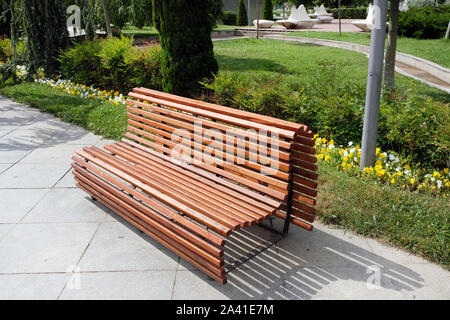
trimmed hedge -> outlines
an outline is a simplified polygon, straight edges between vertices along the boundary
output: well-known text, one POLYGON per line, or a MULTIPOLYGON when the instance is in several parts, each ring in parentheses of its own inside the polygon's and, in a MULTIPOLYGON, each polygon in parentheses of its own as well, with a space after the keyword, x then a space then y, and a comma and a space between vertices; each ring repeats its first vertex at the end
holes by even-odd
MULTIPOLYGON (((365 19, 367 16, 367 7, 360 7, 356 8, 341 8, 341 19, 365 19)), ((327 13, 332 13, 335 19, 339 18, 338 10, 337 8, 333 8, 331 9, 327 9, 327 13)))
POLYGON ((419 7, 411 8, 405 12, 400 12, 399 17, 399 35, 402 36, 420 39, 435 39, 444 37, 450 18, 450 6, 446 5, 447 6, 425 7, 419 7))
POLYGON ((233 12, 229 11, 224 11, 222 21, 224 25, 231 25, 235 26, 237 23, 237 14, 233 12))

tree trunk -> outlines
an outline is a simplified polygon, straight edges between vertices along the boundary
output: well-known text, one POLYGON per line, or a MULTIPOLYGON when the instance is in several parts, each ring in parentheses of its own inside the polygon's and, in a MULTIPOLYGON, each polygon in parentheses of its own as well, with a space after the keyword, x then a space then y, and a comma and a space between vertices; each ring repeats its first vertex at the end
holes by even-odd
POLYGON ((399 17, 399 0, 390 0, 390 11, 389 28, 387 46, 385 57, 384 84, 389 88, 394 89, 395 87, 395 82, 394 78, 395 72, 395 61, 397 42, 398 25, 399 17))
POLYGON ((107 1, 109 0, 103 0, 103 4, 105 19, 106 27, 108 36, 111 37, 112 37, 112 33, 111 24, 110 16, 108 4, 107 1))
POLYGON ((184 1, 174 0, 153 0, 153 17, 155 26, 158 31, 162 50, 162 56, 161 67, 163 88, 165 91, 181 95, 189 95, 196 91, 200 86, 199 81, 205 78, 209 78, 218 71, 218 66, 214 56, 213 45, 211 39, 211 32, 216 19, 211 16, 212 8, 211 1, 199 0, 184 1))

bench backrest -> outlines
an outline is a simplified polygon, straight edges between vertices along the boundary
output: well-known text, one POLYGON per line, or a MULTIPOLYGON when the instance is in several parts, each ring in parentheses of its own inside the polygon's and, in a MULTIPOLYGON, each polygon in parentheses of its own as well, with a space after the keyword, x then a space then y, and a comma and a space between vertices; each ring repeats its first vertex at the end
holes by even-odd
POLYGON ((145 88, 135 88, 129 95, 127 110, 128 114, 128 131, 125 138, 146 146, 171 157, 175 161, 182 161, 205 170, 219 179, 240 187, 243 192, 259 200, 280 208, 276 213, 280 218, 286 218, 286 208, 291 208, 291 222, 309 230, 313 227, 309 224, 314 220, 317 171, 313 134, 307 126, 295 123, 209 103, 181 97, 145 88))

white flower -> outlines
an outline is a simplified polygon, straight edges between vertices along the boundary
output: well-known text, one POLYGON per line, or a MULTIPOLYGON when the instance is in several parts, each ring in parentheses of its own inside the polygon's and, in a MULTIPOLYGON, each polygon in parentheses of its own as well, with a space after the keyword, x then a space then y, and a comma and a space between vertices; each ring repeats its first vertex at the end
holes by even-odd
POLYGON ((345 158, 347 155, 348 157, 348 152, 346 151, 345 150, 343 154, 345 158))
POLYGON ((352 146, 353 144, 353 142, 349 142, 348 145, 348 146, 352 146))
POLYGON ((409 175, 410 171, 409 173, 409 170, 405 170, 404 173, 407 175, 409 175))
POLYGON ((331 149, 335 148, 335 146, 333 145, 329 145, 328 148, 331 149))
POLYGON ((437 187, 440 188, 441 188, 442 184, 442 181, 441 180, 437 180, 436 183, 437 183, 437 187))
POLYGON ((351 148, 353 149, 350 149, 350 154, 353 154, 355 152, 355 148, 351 148))
POLYGON ((395 169, 397 173, 399 171, 401 170, 401 167, 398 167, 395 169))

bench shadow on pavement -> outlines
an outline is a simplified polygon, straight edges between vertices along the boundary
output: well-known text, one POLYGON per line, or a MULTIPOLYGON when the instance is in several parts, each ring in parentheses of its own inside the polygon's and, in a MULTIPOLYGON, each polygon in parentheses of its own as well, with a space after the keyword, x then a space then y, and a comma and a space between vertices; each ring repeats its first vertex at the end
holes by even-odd
MULTIPOLYGON (((180 258, 181 265, 189 269, 180 272, 191 272, 190 282, 189 286, 194 287, 199 286, 199 295, 205 286, 221 295, 231 299, 274 299, 278 300, 307 299, 312 299, 328 286, 339 280, 349 280, 360 283, 354 287, 366 289, 368 279, 376 270, 381 276, 380 287, 396 292, 403 290, 412 291, 423 287, 423 278, 416 272, 400 264, 369 251, 370 249, 361 247, 316 228, 312 233, 291 225, 291 230, 288 236, 227 273, 228 283, 223 286, 196 269, 180 258)), ((259 226, 252 226, 232 233, 227 242, 224 256, 226 265, 244 257, 256 249, 262 249, 279 236, 259 226)), ((152 245, 157 245, 156 241, 138 230, 114 213, 108 210, 108 214, 114 216, 122 223, 152 245)), ((208 299, 207 290, 205 296, 199 297, 192 294, 192 299, 208 299)), ((209 299, 214 299, 216 295, 212 295, 209 299)))

